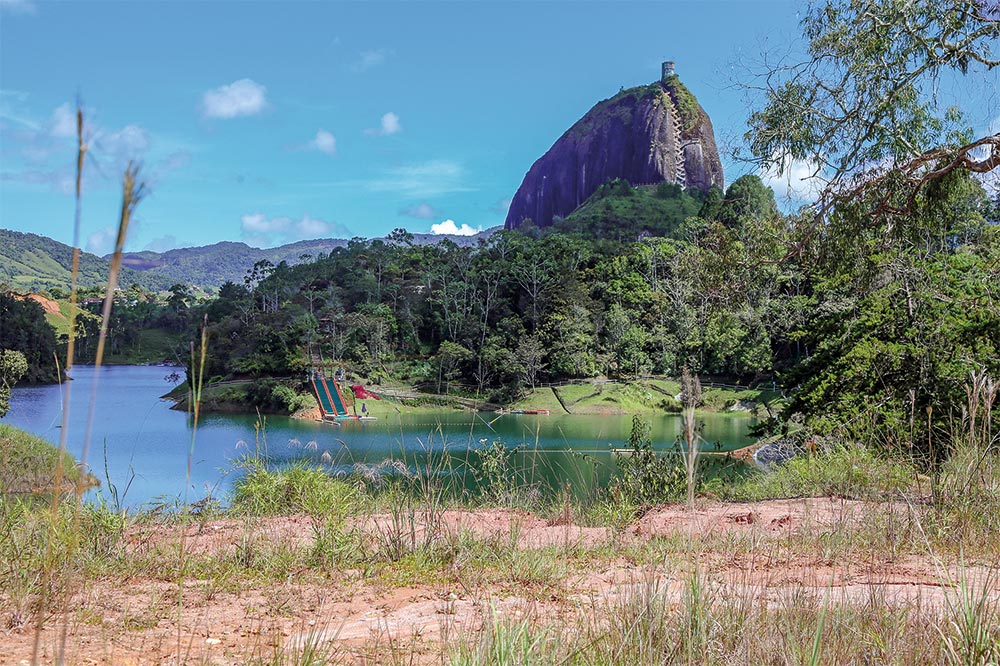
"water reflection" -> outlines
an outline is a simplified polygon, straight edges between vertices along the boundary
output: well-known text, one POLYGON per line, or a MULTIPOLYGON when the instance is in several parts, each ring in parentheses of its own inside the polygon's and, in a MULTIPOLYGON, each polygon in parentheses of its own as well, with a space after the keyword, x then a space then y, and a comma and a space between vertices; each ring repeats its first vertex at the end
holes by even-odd
MULTIPOLYGON (((96 382, 95 417, 88 463, 103 483, 129 489, 123 502, 131 507, 151 502, 199 501, 209 494, 225 495, 238 471, 238 460, 256 453, 278 466, 305 460, 329 466, 332 471, 348 474, 394 459, 411 471, 432 468, 469 482, 469 470, 479 466, 480 450, 499 440, 508 448, 517 478, 554 489, 569 485, 575 494, 585 494, 605 485, 616 467, 609 449, 623 446, 631 426, 630 416, 506 415, 488 420, 475 413, 450 410, 400 415, 372 422, 345 422, 339 427, 312 421, 269 416, 263 429, 255 428, 257 417, 247 415, 213 414, 202 416, 192 448, 190 419, 186 413, 175 411, 160 396, 173 387, 167 380, 173 369, 158 367, 114 366, 100 368, 76 367, 71 389, 67 447, 78 460, 82 454, 89 399, 96 382)), ((58 386, 15 387, 7 422, 59 444, 64 392, 58 386)), ((706 451, 727 451, 752 443, 746 431, 751 420, 743 416, 706 414, 700 416, 706 451)), ((651 417, 654 446, 663 452, 673 449, 682 431, 678 415, 651 417)), ((703 466, 725 468, 725 458, 706 457, 703 466)))

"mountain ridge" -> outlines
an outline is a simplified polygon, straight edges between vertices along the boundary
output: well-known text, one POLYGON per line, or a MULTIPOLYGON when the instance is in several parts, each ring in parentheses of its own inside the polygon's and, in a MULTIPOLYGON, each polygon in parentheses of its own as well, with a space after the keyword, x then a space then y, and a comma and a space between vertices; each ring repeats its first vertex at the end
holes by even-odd
MULTIPOLYGON (((152 291, 166 291, 175 283, 193 285, 202 289, 217 288, 228 280, 239 282, 257 261, 301 263, 303 254, 315 256, 349 244, 352 239, 309 239, 270 248, 255 248, 241 241, 222 241, 213 244, 172 249, 164 252, 144 251, 123 253, 123 266, 119 282, 125 287, 135 284, 152 291)), ((57 288, 69 291, 73 247, 48 237, 28 232, 0 229, 0 280, 19 291, 39 291, 57 288)), ((79 285, 85 288, 106 285, 111 255, 100 256, 87 252, 81 252, 79 285)), ((474 245, 490 236, 502 227, 496 226, 470 236, 423 234, 411 234, 412 242, 419 245, 449 241, 461 246, 474 245)), ((388 241, 388 236, 377 239, 362 239, 388 241)))

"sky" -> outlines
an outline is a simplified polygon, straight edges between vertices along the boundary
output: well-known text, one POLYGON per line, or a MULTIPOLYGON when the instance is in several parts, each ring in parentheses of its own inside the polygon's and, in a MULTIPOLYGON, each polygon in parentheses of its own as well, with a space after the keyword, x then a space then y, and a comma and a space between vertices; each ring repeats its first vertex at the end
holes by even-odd
MULTIPOLYGON (((82 100, 91 148, 86 165, 80 246, 102 255, 112 250, 121 201, 121 174, 129 159, 140 160, 149 195, 137 208, 126 249, 157 251, 229 240, 265 247, 311 238, 379 237, 401 227, 415 233, 468 233, 503 224, 509 202, 531 164, 591 106, 625 88, 658 80, 661 60, 676 60, 678 74, 712 118, 729 182, 751 169, 730 156, 744 132, 749 100, 735 83, 764 56, 797 48, 800 2, 777 0, 758 2, 411 2, 89 1, 0 0, 0 227, 43 234, 65 243, 73 243, 75 145, 74 106, 82 100)), ((774 181, 780 196, 789 183, 774 181)))

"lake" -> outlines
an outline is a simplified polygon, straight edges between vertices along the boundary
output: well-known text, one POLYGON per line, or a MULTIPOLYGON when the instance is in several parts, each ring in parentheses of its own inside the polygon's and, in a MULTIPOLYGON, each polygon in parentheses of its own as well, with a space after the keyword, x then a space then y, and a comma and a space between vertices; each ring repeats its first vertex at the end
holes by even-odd
MULTIPOLYGON (((123 504, 132 507, 154 503, 196 502, 210 494, 224 501, 242 457, 257 452, 277 466, 304 459, 329 466, 334 473, 358 472, 377 473, 385 461, 401 461, 410 469, 427 464, 430 452, 447 461, 446 467, 461 474, 477 461, 477 451, 499 439, 509 448, 517 448, 511 459, 523 479, 552 487, 570 484, 577 495, 605 485, 616 467, 610 448, 623 446, 631 427, 631 416, 541 415, 498 415, 451 410, 429 411, 364 422, 341 422, 341 426, 268 415, 262 429, 255 415, 203 414, 195 432, 189 414, 169 409, 172 403, 160 398, 176 384, 169 378, 175 368, 148 366, 75 367, 72 381, 64 385, 15 387, 6 422, 59 445, 63 410, 68 386, 70 406, 66 446, 75 458, 86 463, 103 484, 100 492, 107 496, 109 479, 124 495, 123 504), (96 396, 89 447, 85 435, 92 394, 96 396)), ((706 451, 727 451, 753 443, 746 430, 754 421, 744 415, 699 414, 706 451)), ((670 450, 681 433, 680 415, 649 416, 655 448, 670 450)))

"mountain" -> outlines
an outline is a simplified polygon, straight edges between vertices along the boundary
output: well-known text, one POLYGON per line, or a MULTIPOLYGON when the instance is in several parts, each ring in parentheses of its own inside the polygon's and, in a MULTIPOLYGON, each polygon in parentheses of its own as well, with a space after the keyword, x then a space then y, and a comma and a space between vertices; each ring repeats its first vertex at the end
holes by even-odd
MULTIPOLYGON (((135 283, 150 291, 167 291, 173 284, 182 283, 203 289, 220 287, 227 279, 239 283, 256 262, 264 260, 277 264, 283 261, 293 264, 348 245, 351 241, 343 239, 315 239, 264 249, 251 247, 241 242, 222 242, 206 246, 175 249, 161 253, 149 251, 124 253, 120 284, 125 288, 135 283)), ((69 291, 73 248, 41 235, 0 229, 0 282, 5 282, 16 291, 39 291, 57 288, 69 291)), ((82 287, 106 286, 111 255, 101 257, 81 251, 79 282, 82 287)), ((448 241, 460 246, 475 246, 500 228, 494 227, 472 236, 412 234, 409 240, 417 246, 448 241)))
MULTIPOLYGON (((5 282, 16 291, 37 291, 58 288, 68 291, 71 285, 73 247, 40 235, 0 229, 0 282, 5 282)), ((110 262, 105 259, 87 252, 81 252, 78 274, 78 282, 81 287, 104 287, 107 283, 110 262)), ((148 290, 159 291, 169 287, 162 277, 123 268, 120 277, 120 284, 124 287, 137 284, 148 290)))
MULTIPOLYGON (((225 241, 206 246, 173 249, 162 253, 147 251, 123 254, 123 264, 144 274, 154 275, 171 284, 181 283, 194 285, 201 288, 218 287, 228 280, 239 282, 250 268, 259 261, 266 260, 276 264, 287 259, 278 247, 270 250, 251 247, 241 242, 225 241)), ((299 255, 305 253, 304 247, 302 252, 297 253, 290 263, 300 263, 299 255)), ((331 250, 337 244, 347 244, 343 241, 330 241, 331 250)))
POLYGON ((538 227, 550 226, 554 219, 568 216, 582 204, 603 184, 618 178, 633 185, 650 185, 666 182, 706 192, 713 186, 724 187, 723 172, 710 119, 696 99, 672 71, 672 63, 664 63, 663 77, 659 82, 626 90, 597 104, 559 138, 547 152, 533 164, 513 198, 505 224, 507 229, 516 229, 529 219, 538 227))
MULTIPOLYGON (((256 262, 264 260, 277 264, 284 261, 290 264, 297 264, 321 254, 328 254, 338 248, 347 246, 350 241, 345 239, 317 239, 300 241, 272 248, 254 248, 243 243, 226 241, 206 246, 173 249, 162 253, 147 251, 123 254, 123 264, 136 271, 156 277, 169 285, 177 283, 191 284, 201 288, 219 287, 226 281, 240 282, 256 262)), ((495 227, 471 236, 412 234, 411 241, 419 246, 448 240, 460 246, 473 246, 492 235, 500 227, 495 227)))

